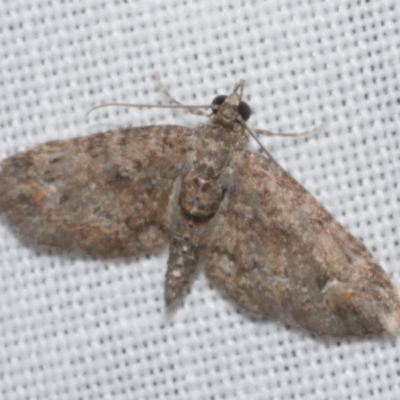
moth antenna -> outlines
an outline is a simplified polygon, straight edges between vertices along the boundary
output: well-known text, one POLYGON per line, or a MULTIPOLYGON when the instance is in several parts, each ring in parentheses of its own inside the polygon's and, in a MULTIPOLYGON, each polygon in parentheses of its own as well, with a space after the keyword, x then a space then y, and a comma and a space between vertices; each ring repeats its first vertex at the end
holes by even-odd
MULTIPOLYGON (((143 104, 121 103, 108 103, 99 105, 92 108, 87 112, 85 116, 88 117, 92 112, 101 108, 112 107, 114 106, 119 107, 126 107, 131 108, 129 107, 142 108, 158 108, 179 109, 183 108, 192 113, 195 113, 190 110, 194 109, 195 110, 201 108, 211 108, 211 105, 198 105, 200 106, 194 105, 165 105, 143 104)), ((202 114, 196 114, 199 115, 204 115, 202 114)))
MULTIPOLYGON (((169 100, 172 104, 178 105, 184 108, 186 108, 186 106, 181 103, 174 98, 169 92, 163 83, 161 79, 161 77, 158 71, 157 71, 155 75, 157 83, 160 89, 163 93, 169 100)), ((189 112, 195 115, 199 115, 209 117, 209 115, 199 110, 192 109, 188 109, 189 112)), ((202 107, 197 107, 200 108, 204 108, 202 107)))
POLYGON ((258 129, 253 129, 254 133, 263 135, 268 136, 277 136, 296 137, 300 137, 310 135, 315 133, 318 131, 323 129, 328 123, 328 119, 324 119, 321 124, 318 125, 311 129, 300 132, 294 133, 277 133, 266 130, 258 129))

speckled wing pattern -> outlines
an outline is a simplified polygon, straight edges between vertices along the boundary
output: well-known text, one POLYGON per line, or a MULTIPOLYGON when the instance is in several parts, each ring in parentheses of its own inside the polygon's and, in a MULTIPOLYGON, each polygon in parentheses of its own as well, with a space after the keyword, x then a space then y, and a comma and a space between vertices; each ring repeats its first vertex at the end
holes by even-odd
POLYGON ((399 328, 400 310, 398 297, 387 276, 364 246, 334 219, 310 194, 275 163, 258 154, 246 151, 235 154, 230 165, 233 172, 231 185, 216 217, 210 235, 204 238, 203 260, 207 275, 214 285, 230 297, 242 308, 251 314, 267 317, 278 317, 293 325, 323 336, 365 336, 396 332, 399 328))
POLYGON ((280 318, 288 323, 321 336, 345 337, 349 336, 368 337, 400 332, 400 300, 388 277, 365 247, 335 220, 315 199, 272 160, 246 150, 247 140, 245 123, 250 115, 250 107, 242 100, 244 81, 240 81, 229 96, 217 96, 212 103, 212 111, 208 123, 193 129, 167 125, 123 129, 70 140, 49 142, 3 160, 0 164, 0 209, 20 235, 36 245, 50 247, 66 252, 81 253, 102 258, 128 257, 154 253, 169 244, 169 249, 164 294, 167 307, 180 297, 192 278, 199 263, 203 264, 210 280, 246 311, 255 315, 280 318))
POLYGON ((21 235, 36 245, 55 248, 64 252, 82 253, 101 258, 134 256, 162 249, 167 244, 170 224, 170 197, 174 183, 189 153, 190 129, 178 126, 151 126, 125 129, 74 139, 49 142, 8 158, 0 164, 0 208, 6 215, 9 221, 21 235))

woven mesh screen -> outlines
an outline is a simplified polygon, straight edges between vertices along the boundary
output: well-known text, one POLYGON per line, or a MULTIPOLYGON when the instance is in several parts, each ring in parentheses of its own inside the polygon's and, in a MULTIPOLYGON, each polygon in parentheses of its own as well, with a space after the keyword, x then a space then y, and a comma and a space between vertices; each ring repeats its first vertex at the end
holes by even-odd
MULTIPOLYGON (((0 158, 49 140, 85 135, 110 128, 172 123, 193 126, 205 121, 178 110, 101 109, 86 119, 85 114, 94 105, 115 101, 157 103, 166 101, 153 78, 157 70, 174 96, 186 104, 208 104, 216 94, 229 93, 240 78, 247 79, 245 98, 254 111, 248 125, 280 132, 302 131, 328 118, 329 126, 316 135, 300 139, 262 138, 264 144, 286 170, 309 190, 334 216, 365 243, 389 274, 396 288, 400 290, 400 210, 398 181, 400 172, 399 123, 400 2, 396 1, 308 1, 294 0, 254 1, 79 1, 5 0, 0 5, 0 158)), ((278 321, 256 321, 243 314, 211 287, 201 271, 173 314, 165 311, 163 293, 167 254, 123 262, 94 260, 41 252, 21 242, 2 219, 0 226, 0 397, 4 399, 269 399, 398 399, 400 395, 400 339, 322 341, 288 327, 278 321)))

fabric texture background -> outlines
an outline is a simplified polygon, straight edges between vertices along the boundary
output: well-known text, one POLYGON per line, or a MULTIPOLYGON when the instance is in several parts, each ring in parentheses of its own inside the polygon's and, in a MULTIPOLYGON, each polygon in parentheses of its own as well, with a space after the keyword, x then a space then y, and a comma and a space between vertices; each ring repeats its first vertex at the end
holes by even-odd
MULTIPOLYGON (((302 131, 328 118, 330 124, 319 133, 302 139, 268 138, 261 139, 284 169, 306 187, 336 218, 367 245, 400 291, 400 188, 398 184, 400 169, 400 88, 399 77, 400 47, 400 4, 398 0, 376 1, 327 0, 215 1, 184 2, 177 0, 143 1, 3 0, 0 4, 0 159, 45 141, 80 136, 117 127, 172 123, 191 127, 205 121, 180 110, 107 108, 98 111, 86 119, 84 114, 95 105, 115 101, 151 103, 167 103, 153 76, 158 70, 173 95, 185 104, 209 104, 216 94, 229 93, 240 78, 246 79, 245 99, 254 111, 248 125, 280 132, 302 131)), ((7 400, 38 399, 308 399, 398 399, 400 395, 400 336, 382 340, 319 340, 276 321, 256 321, 243 314, 209 284, 201 270, 174 313, 164 310, 163 290, 167 253, 125 262, 102 261, 41 252, 20 241, 3 219, 0 223, 0 398, 7 400)), ((257 151, 258 147, 251 141, 250 148, 257 151)))

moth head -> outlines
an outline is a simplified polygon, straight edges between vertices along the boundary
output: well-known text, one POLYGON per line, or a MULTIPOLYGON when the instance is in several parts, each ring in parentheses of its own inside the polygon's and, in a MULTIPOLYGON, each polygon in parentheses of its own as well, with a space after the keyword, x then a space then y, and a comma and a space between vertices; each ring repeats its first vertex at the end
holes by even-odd
POLYGON ((217 116, 222 118, 227 122, 235 122, 239 114, 242 120, 246 122, 250 118, 251 114, 251 109, 249 105, 241 99, 243 93, 244 81, 240 81, 233 91, 231 95, 220 95, 214 98, 211 105, 213 113, 217 116))

